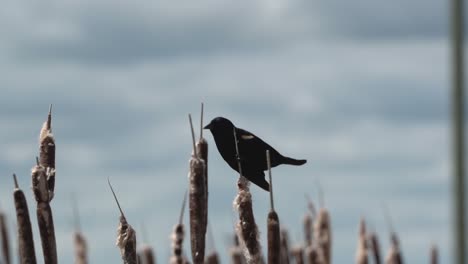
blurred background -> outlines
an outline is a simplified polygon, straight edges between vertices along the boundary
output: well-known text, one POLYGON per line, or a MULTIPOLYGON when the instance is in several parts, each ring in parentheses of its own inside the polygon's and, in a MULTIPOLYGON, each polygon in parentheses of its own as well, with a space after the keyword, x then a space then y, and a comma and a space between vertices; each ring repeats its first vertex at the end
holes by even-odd
MULTIPOLYGON (((308 163, 301 167, 282 166, 274 169, 275 205, 282 225, 290 230, 291 245, 302 243, 302 218, 306 210, 305 193, 317 202, 319 181, 323 190, 325 204, 331 213, 333 230, 333 259, 335 263, 349 263, 354 260, 360 216, 365 216, 372 230, 378 231, 383 248, 387 249, 389 230, 384 218, 383 204, 387 205, 400 238, 404 257, 408 263, 428 262, 431 243, 439 246, 441 263, 451 262, 451 207, 449 31, 449 2, 436 0, 352 1, 261 0, 257 1, 99 1, 26 1, 4 0, 0 13, 0 124, 0 208, 8 213, 11 229, 15 224, 12 194, 13 184, 11 174, 15 172, 28 199, 36 240, 36 255, 41 259, 39 236, 34 211, 35 205, 30 188, 30 169, 38 152, 39 130, 46 117, 49 104, 53 104, 53 129, 57 146, 57 177, 55 198, 52 202, 60 263, 72 263, 73 193, 79 204, 82 229, 88 240, 91 263, 116 263, 121 259, 115 241, 119 213, 105 181, 110 176, 128 220, 140 235, 144 224, 146 242, 155 247, 158 263, 167 262, 170 252, 170 234, 178 219, 180 207, 187 184, 188 163, 192 146, 187 114, 191 112, 198 123, 201 102, 205 103, 205 123, 217 116, 227 117, 237 126, 252 131, 287 156, 307 159, 308 163)), ((227 166, 218 153, 210 132, 204 132, 209 144, 209 219, 215 246, 225 264, 237 214, 231 205, 236 193, 237 174, 227 166)), ((266 216, 269 210, 268 194, 253 185, 254 210, 264 246, 266 238, 266 216)))

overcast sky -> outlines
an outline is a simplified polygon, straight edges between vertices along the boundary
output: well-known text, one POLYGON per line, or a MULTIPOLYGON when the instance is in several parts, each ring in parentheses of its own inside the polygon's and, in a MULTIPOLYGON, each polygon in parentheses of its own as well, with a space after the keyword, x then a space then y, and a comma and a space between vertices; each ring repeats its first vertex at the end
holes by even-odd
MULTIPOLYGON (((57 182, 55 198, 52 203, 61 263, 72 263, 72 193, 78 198, 82 228, 89 241, 91 263, 118 263, 120 256, 115 244, 118 213, 105 179, 110 176, 129 221, 140 234, 144 223, 146 242, 155 247, 159 263, 167 262, 169 254, 169 236, 176 221, 186 186, 191 143, 187 114, 192 113, 198 120, 201 101, 205 103, 206 122, 217 116, 227 117, 237 125, 258 135, 285 155, 309 160, 303 167, 282 166, 274 169, 275 203, 282 225, 289 229, 292 245, 303 241, 300 225, 306 209, 304 194, 308 193, 317 201, 319 180, 332 217, 334 263, 349 263, 354 260, 359 218, 364 216, 381 237, 383 247, 388 247, 388 227, 383 216, 383 203, 390 209, 395 229, 400 233, 404 257, 410 263, 427 263, 431 244, 436 243, 441 249, 441 263, 450 263, 451 206, 449 145, 449 68, 448 9, 446 2, 433 0, 353 1, 260 0, 256 1, 93 1, 26 1, 4 0, 0 12, 0 123, 0 207, 8 213, 13 227, 12 175, 15 171, 27 196, 32 216, 35 207, 30 189, 30 169, 38 152, 38 134, 50 103, 54 105, 53 129, 57 145, 57 182)), ((211 135, 206 133, 210 148, 210 220, 216 247, 225 263, 236 212, 232 209, 237 176, 220 158, 211 135)), ((266 237, 265 222, 269 208, 267 193, 253 186, 254 209, 264 245, 266 237)), ((41 259, 40 243, 36 242, 36 254, 41 259)), ((39 235, 33 218, 36 240, 39 235)))

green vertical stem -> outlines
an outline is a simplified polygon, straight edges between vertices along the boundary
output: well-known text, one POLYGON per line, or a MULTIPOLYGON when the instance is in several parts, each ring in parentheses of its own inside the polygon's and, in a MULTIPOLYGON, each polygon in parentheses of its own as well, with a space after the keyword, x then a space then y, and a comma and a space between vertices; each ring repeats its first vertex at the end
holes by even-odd
POLYGON ((465 207, 464 186, 465 188, 464 177, 464 95, 463 90, 464 86, 463 71, 463 60, 464 56, 463 51, 463 0, 452 0, 451 11, 451 27, 452 45, 451 49, 452 63, 452 108, 453 126, 452 130, 453 136, 453 154, 454 178, 453 182, 454 204, 454 228, 453 232, 454 236, 454 249, 455 263, 465 264, 465 251, 466 247, 465 240, 465 215, 464 211, 465 207))

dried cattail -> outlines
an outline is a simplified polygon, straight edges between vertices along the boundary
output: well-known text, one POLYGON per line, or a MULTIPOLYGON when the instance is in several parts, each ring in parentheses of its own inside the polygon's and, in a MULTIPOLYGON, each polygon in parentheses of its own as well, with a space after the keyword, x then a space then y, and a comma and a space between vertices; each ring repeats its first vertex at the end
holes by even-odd
POLYGON ((147 245, 143 245, 140 250, 139 255, 138 253, 139 264, 155 264, 155 257, 153 249, 149 246, 147 245))
POLYGON ((187 197, 187 193, 185 193, 184 198, 182 205, 178 223, 174 227, 173 233, 171 234, 172 248, 172 255, 170 259, 170 263, 173 264, 184 264, 186 261, 183 254, 183 242, 185 233, 184 230, 184 226, 182 222, 183 220, 183 214, 185 210, 185 206, 187 197))
POLYGON ((218 264, 220 263, 219 260, 218 254, 216 252, 212 252, 212 253, 208 255, 205 259, 205 264, 218 264))
POLYGON ((43 167, 46 171, 47 177, 47 186, 50 193, 49 198, 51 201, 54 195, 55 179, 55 141, 54 137, 52 133, 51 122, 51 117, 52 105, 50 105, 47 121, 43 125, 40 134, 39 140, 40 146, 39 165, 43 167))
POLYGON ((124 264, 137 264, 136 243, 136 233, 134 229, 128 223, 114 191, 108 177, 108 183, 114 198, 116 202, 120 212, 120 218, 117 234, 116 246, 120 249, 120 251, 124 264))
POLYGON ((6 216, 4 213, 0 212, 0 231, 1 237, 2 251, 3 259, 5 263, 5 264, 9 264, 11 263, 10 248, 9 238, 7 228, 7 223, 6 216))
POLYGON ((202 227, 203 229, 201 233, 206 234, 207 230, 206 230, 208 222, 208 195, 209 191, 208 186, 208 144, 205 138, 203 138, 203 102, 201 105, 200 132, 200 137, 197 143, 196 144, 196 156, 204 161, 205 168, 204 170, 205 192, 204 197, 205 195, 204 216, 202 220, 202 227))
POLYGON ((356 256, 356 263, 359 264, 367 264, 368 262, 368 248, 367 244, 366 233, 365 220, 361 217, 359 228, 359 236, 357 249, 356 256))
POLYGON ((309 212, 306 213, 304 217, 303 223, 304 233, 305 244, 306 248, 312 246, 313 238, 313 221, 316 215, 316 212, 315 207, 312 201, 308 195, 306 194, 307 205, 309 212))
MULTIPOLYGON (((257 226, 255 222, 252 206, 252 200, 249 188, 249 182, 242 174, 241 162, 239 157, 238 163, 239 173, 240 175, 237 183, 238 187, 238 194, 234 201, 234 205, 239 212, 239 223, 237 224, 237 228, 241 244, 244 249, 244 253, 247 263, 260 263, 262 260, 261 247, 258 239, 259 235, 257 226)), ((235 145, 237 156, 241 157, 239 152, 236 132, 234 127, 233 131, 235 140, 235 145)))
POLYGON ((293 258, 294 259, 296 264, 304 264, 304 251, 302 246, 296 246, 291 249, 291 254, 293 258))
POLYGON ((48 186, 46 170, 44 167, 40 165, 36 158, 37 165, 32 168, 32 188, 37 204, 37 217, 41 240, 44 259, 44 263, 57 264, 57 254, 55 234, 52 210, 49 203, 51 199, 49 195, 50 194, 48 186))
POLYGON ((86 264, 88 263, 87 258, 87 243, 85 238, 81 232, 77 231, 75 231, 73 235, 74 246, 75 252, 75 264, 86 264))
POLYGON ((314 242, 312 245, 307 247, 305 251, 306 257, 307 260, 309 264, 320 264, 324 263, 323 255, 322 252, 314 242))
POLYGON ((23 191, 19 188, 15 173, 13 175, 15 184, 15 188, 13 193, 15 205, 17 219, 18 237, 18 247, 20 259, 20 264, 36 264, 36 259, 34 247, 34 243, 32 229, 29 214, 27 203, 25 196, 23 191))
POLYGON ((274 209, 273 190, 273 185, 271 171, 271 163, 269 150, 267 150, 266 153, 267 166, 269 175, 270 187, 270 211, 267 218, 267 229, 268 251, 268 264, 279 264, 281 256, 280 247, 281 243, 280 238, 280 227, 279 218, 277 214, 274 209))
POLYGON ((392 231, 391 234, 391 244, 390 249, 387 255, 386 262, 388 264, 402 264, 403 262, 399 244, 399 241, 396 233, 392 231))
POLYGON ((241 264, 246 263, 242 260, 244 260, 244 257, 242 253, 242 249, 238 246, 235 246, 230 249, 231 263, 234 264, 241 264))
POLYGON ((191 128, 194 148, 193 149, 193 154, 190 160, 189 182, 190 182, 189 196, 190 228, 190 236, 192 256, 193 262, 196 264, 202 264, 204 260, 205 250, 206 224, 207 224, 206 217, 206 207, 207 203, 206 191, 205 168, 206 168, 204 160, 200 159, 197 154, 197 150, 195 144, 195 137, 192 122, 191 115, 189 115, 189 119, 191 128))
POLYGON ((433 264, 437 264, 438 262, 438 252, 437 247, 436 245, 432 245, 430 251, 430 263, 433 264))
POLYGON ((313 219, 310 213, 306 213, 304 217, 303 224, 304 232, 304 236, 306 248, 312 245, 313 237, 313 219))
POLYGON ((88 255, 87 251, 88 249, 86 240, 82 232, 81 231, 78 208, 76 201, 73 196, 73 202, 72 206, 73 208, 74 222, 75 230, 73 233, 73 239, 75 255, 75 264, 87 264, 88 262, 88 255))
POLYGON ((285 264, 289 264, 290 260, 289 259, 290 252, 289 251, 289 238, 288 233, 286 229, 282 229, 281 232, 281 259, 280 263, 285 264))
POLYGON ((399 240, 395 231, 394 230, 391 217, 388 208, 387 208, 384 203, 384 216, 390 231, 390 248, 387 254, 386 260, 385 263, 390 264, 402 264, 403 262, 402 256, 399 243, 399 240))
POLYGON ((318 245, 319 249, 323 252, 324 260, 324 264, 330 264, 331 262, 332 235, 331 233, 332 231, 330 221, 330 217, 328 211, 324 208, 320 208, 317 219, 314 225, 314 239, 318 245))
POLYGON ((374 261, 375 264, 381 264, 381 257, 379 241, 378 240, 377 235, 375 232, 371 232, 369 239, 370 248, 371 248, 374 261))

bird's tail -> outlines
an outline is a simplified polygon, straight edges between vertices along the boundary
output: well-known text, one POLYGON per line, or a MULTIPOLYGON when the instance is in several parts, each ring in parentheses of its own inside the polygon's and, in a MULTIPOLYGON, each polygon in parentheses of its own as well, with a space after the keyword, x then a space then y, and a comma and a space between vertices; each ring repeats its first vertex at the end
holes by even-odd
POLYGON ((295 165, 297 166, 305 164, 307 161, 304 159, 302 159, 300 160, 287 157, 284 157, 283 161, 282 163, 284 164, 295 165))

